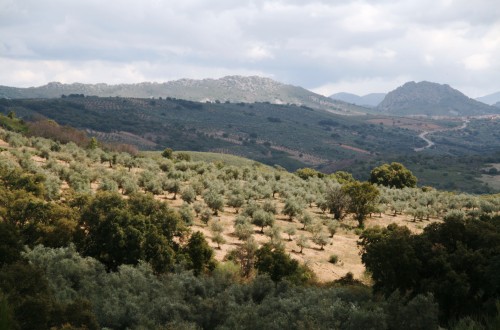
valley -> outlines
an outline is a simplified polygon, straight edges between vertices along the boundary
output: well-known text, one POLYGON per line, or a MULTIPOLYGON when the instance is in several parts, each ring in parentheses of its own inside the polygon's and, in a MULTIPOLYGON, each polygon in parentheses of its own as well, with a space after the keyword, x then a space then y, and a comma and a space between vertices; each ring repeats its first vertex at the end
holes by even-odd
POLYGON ((426 146, 417 148, 414 148, 414 151, 418 152, 422 151, 426 149, 432 148, 435 144, 433 141, 428 138, 428 134, 429 135, 436 132, 444 132, 452 130, 462 130, 467 128, 467 124, 468 124, 470 120, 468 119, 463 119, 463 123, 461 126, 452 128, 444 129, 437 129, 433 131, 424 131, 417 136, 428 144, 426 146))
POLYGON ((238 155, 271 165, 279 165, 291 171, 304 167, 312 167, 327 173, 348 169, 359 179, 366 179, 370 169, 388 160, 401 162, 420 174, 421 184, 442 187, 441 175, 451 175, 449 161, 457 163, 455 186, 446 188, 479 193, 493 191, 480 180, 480 170, 486 162, 496 159, 500 145, 495 128, 498 123, 496 117, 471 117, 469 126, 458 130, 462 124, 460 117, 447 117, 438 119, 368 115, 347 116, 335 114, 328 111, 300 106, 265 103, 225 103, 197 102, 170 98, 162 99, 143 99, 111 97, 69 97, 56 99, 0 100, 1 111, 5 114, 13 110, 16 115, 29 121, 39 118, 50 118, 61 124, 73 126, 85 130, 102 141, 131 144, 142 150, 161 150, 168 147, 178 150, 189 150, 215 152, 238 155), (433 132, 430 139, 435 146, 425 149, 424 158, 431 157, 433 162, 419 160, 415 151, 429 144, 417 136, 426 131, 433 132), (474 158, 472 167, 470 161, 462 162, 470 157, 474 158))

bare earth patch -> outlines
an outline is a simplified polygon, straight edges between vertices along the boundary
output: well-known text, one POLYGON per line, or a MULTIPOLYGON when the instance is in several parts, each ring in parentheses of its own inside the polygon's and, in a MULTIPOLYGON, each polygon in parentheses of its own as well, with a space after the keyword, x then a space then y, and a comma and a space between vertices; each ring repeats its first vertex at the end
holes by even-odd
MULTIPOLYGON (((303 249, 303 254, 299 253, 300 249, 295 242, 295 238, 302 233, 307 237, 311 238, 312 234, 302 229, 303 225, 295 219, 291 222, 283 215, 277 214, 275 224, 283 229, 290 225, 296 226, 296 233, 289 242, 287 234, 282 233, 282 238, 286 250, 291 257, 308 266, 313 270, 320 282, 329 282, 340 278, 349 272, 353 273, 354 277, 368 283, 370 278, 365 273, 365 269, 362 263, 357 244, 359 237, 355 232, 357 222, 349 218, 342 221, 330 244, 326 245, 322 251, 318 245, 309 240, 309 247, 303 249), (335 265, 329 262, 329 257, 333 254, 338 255, 338 261, 335 265)), ((229 251, 238 247, 243 242, 238 240, 234 234, 233 222, 236 215, 234 209, 226 207, 223 212, 219 212, 219 216, 212 218, 218 221, 222 221, 225 227, 223 235, 226 242, 218 248, 216 243, 211 242, 212 235, 208 225, 203 224, 200 220, 196 219, 192 231, 202 231, 210 245, 214 248, 216 260, 222 261, 229 251)), ((380 218, 378 214, 366 220, 366 228, 380 226, 385 227, 392 223, 407 226, 412 232, 420 233, 426 225, 438 220, 414 222, 407 216, 383 214, 380 218)), ((269 238, 260 232, 260 228, 254 227, 254 238, 260 244, 268 242, 269 238)), ((327 217, 314 207, 307 210, 319 218, 327 217)), ((178 207, 182 204, 181 200, 165 199, 172 207, 178 207)), ((277 202, 279 211, 281 211, 282 204, 277 202)), ((330 214, 327 221, 331 220, 330 214)))
POLYGON ((0 147, 6 148, 9 147, 9 143, 1 139, 0 140, 0 147))

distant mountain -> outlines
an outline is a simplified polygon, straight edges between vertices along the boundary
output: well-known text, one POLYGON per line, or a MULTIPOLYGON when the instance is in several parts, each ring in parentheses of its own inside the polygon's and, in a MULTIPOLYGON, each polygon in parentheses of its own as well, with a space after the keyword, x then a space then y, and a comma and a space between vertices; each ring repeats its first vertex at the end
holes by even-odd
POLYGON ((269 102, 275 104, 293 104, 326 110, 331 112, 348 114, 353 113, 366 112, 366 109, 340 101, 333 100, 329 98, 309 91, 301 87, 281 83, 268 78, 253 76, 248 77, 238 76, 229 76, 219 79, 206 79, 200 80, 184 79, 162 83, 145 82, 136 84, 121 84, 117 85, 99 84, 83 84, 79 83, 65 84, 55 82, 39 87, 19 88, 0 86, 0 98, 18 99, 23 98, 58 98, 62 95, 77 94, 105 97, 112 97, 119 96, 123 97, 150 98, 169 97, 201 102, 243 102, 247 103, 260 102, 269 102))
POLYGON ((383 100, 386 95, 385 93, 373 93, 361 96, 349 93, 342 92, 331 95, 330 98, 354 104, 361 106, 375 107, 383 100))
POLYGON ((459 91, 449 86, 425 81, 417 83, 413 82, 409 82, 387 94, 383 101, 378 105, 377 109, 385 114, 400 115, 415 115, 438 116, 469 116, 500 113, 499 109, 469 98, 459 91))
POLYGON ((496 103, 492 106, 499 107, 500 109, 500 101, 496 103))
POLYGON ((500 92, 496 92, 496 93, 489 94, 481 97, 476 98, 476 100, 484 103, 489 105, 493 105, 498 102, 500 102, 500 92))

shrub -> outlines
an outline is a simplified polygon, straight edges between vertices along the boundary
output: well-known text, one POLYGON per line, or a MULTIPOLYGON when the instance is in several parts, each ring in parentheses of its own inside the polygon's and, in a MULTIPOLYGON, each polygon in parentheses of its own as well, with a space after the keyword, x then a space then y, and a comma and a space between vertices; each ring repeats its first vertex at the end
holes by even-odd
POLYGON ((328 261, 333 264, 336 264, 339 260, 338 256, 334 254, 333 254, 329 257, 328 261))

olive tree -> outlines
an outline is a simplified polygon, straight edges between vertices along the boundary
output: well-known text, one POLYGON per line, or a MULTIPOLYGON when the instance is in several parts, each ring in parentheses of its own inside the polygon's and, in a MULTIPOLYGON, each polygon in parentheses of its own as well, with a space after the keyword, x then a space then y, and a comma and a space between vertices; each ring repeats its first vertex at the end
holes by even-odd
POLYGON ((330 240, 327 233, 326 233, 322 230, 313 235, 312 240, 314 243, 320 246, 320 250, 324 250, 324 246, 331 242, 330 241, 330 240))
POLYGON ((302 208, 298 201, 294 199, 287 199, 284 207, 282 213, 289 216, 289 220, 292 221, 294 216, 296 216, 302 213, 302 208))
POLYGON ((223 210, 224 204, 224 200, 223 196, 215 191, 211 190, 208 190, 203 196, 205 202, 210 209, 212 209, 214 215, 218 215, 218 212, 223 210))
POLYGON ((296 242, 297 246, 301 247, 299 253, 302 254, 303 250, 303 248, 308 248, 309 246, 309 239, 303 234, 301 234, 297 237, 296 242))
POLYGON ((264 233, 264 227, 268 226, 272 226, 274 223, 275 219, 273 214, 265 211, 261 209, 259 209, 253 213, 252 219, 252 223, 257 226, 261 227, 261 233, 264 233))

